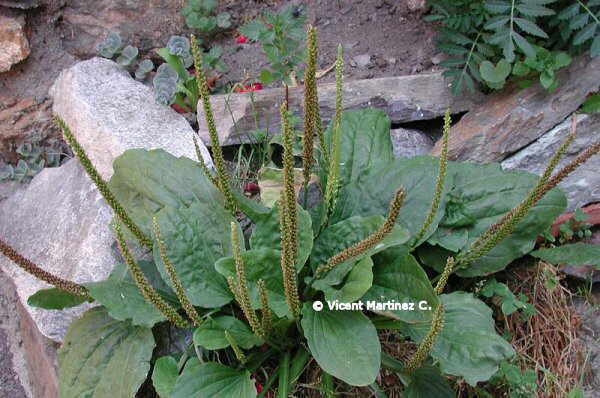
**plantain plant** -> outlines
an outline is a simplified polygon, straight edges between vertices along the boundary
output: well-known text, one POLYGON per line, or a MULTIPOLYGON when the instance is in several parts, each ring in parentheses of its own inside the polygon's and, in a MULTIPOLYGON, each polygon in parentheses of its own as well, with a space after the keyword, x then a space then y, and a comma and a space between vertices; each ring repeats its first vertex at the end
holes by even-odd
MULTIPOLYGON (((129 149, 114 161, 114 174, 108 182, 101 178, 64 122, 58 121, 69 144, 115 214, 113 225, 123 259, 106 281, 78 284, 47 273, 0 240, 0 251, 28 272, 54 286, 32 295, 29 304, 55 310, 94 301, 97 305, 71 324, 58 355, 60 397, 133 397, 151 372, 152 385, 161 397, 263 397, 270 388, 283 398, 302 388, 298 382, 314 359, 320 373, 322 392, 328 396, 345 385, 368 386, 378 392, 377 377, 382 367, 398 374, 408 396, 454 397, 447 376, 459 377, 472 385, 492 378, 501 363, 515 355, 511 346, 496 333, 491 309, 471 293, 448 288, 449 278, 487 275, 502 270, 515 259, 531 251, 537 238, 566 207, 566 196, 555 186, 570 172, 600 150, 599 142, 553 175, 553 169, 573 138, 572 134, 559 150, 540 179, 526 172, 503 171, 498 164, 457 163, 446 160, 450 115, 446 113, 441 156, 393 160, 389 120, 381 110, 369 109, 343 112, 342 84, 343 56, 340 48, 336 65, 337 95, 335 117, 325 130, 320 122, 314 66, 306 69, 304 179, 318 175, 323 198, 310 206, 294 191, 292 139, 287 103, 281 104, 284 186, 276 203, 270 208, 233 190, 219 145, 200 54, 191 38, 198 90, 210 134, 216 170, 208 170, 200 155, 197 161, 175 157, 162 150, 129 149), (190 346, 170 352, 152 334, 169 324, 173 333, 193 333, 190 346), (414 348, 406 358, 396 358, 383 351, 378 332, 391 329, 400 337, 397 344, 414 348), (243 213, 255 224, 249 237, 243 233, 239 220, 243 213), (258 391, 251 376, 266 368, 263 393, 258 391), (133 247, 147 248, 143 258, 135 258, 133 247), (440 273, 432 281, 424 267, 431 267, 440 273)), ((309 28, 308 66, 316 64, 316 30, 309 28)))

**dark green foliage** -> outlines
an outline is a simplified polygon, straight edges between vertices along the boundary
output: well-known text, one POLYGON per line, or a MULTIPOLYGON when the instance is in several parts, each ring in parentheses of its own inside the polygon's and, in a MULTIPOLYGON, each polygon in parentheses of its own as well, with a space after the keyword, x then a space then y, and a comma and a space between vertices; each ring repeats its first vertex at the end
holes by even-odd
POLYGON ((160 397, 169 397, 177 379, 178 375, 178 365, 176 360, 170 356, 163 356, 165 357, 158 358, 155 363, 152 375, 152 383, 154 388, 160 397))
POLYGON ((598 113, 600 112, 600 94, 594 94, 589 97, 586 100, 582 105, 581 110, 583 113, 587 113, 591 114, 598 113))
MULTIPOLYGON (((105 307, 111 317, 117 320, 125 321, 130 320, 133 325, 151 327, 160 322, 165 321, 166 317, 151 304, 146 301, 139 290, 129 271, 128 267, 124 264, 117 264, 107 280, 85 284, 91 296, 101 305, 105 307), (118 290, 119 294, 115 294, 118 290)), ((178 305, 177 299, 174 293, 162 279, 154 263, 149 261, 139 261, 138 263, 152 287, 171 305, 178 305)))
POLYGON ((134 396, 150 370, 150 361, 155 344, 151 329, 132 325, 128 322, 117 321, 110 317, 104 308, 95 308, 86 312, 83 316, 72 323, 58 352, 59 374, 59 397, 64 398, 80 398, 86 396, 98 398, 130 398, 134 396))
POLYGON ((480 295, 488 298, 497 297, 500 302, 500 307, 504 315, 510 315, 520 310, 526 318, 530 317, 535 314, 536 311, 534 306, 527 302, 528 298, 524 294, 520 294, 519 297, 515 296, 513 292, 508 287, 505 283, 498 282, 494 277, 485 283, 479 292, 480 295))
POLYGON ((373 383, 379 373, 381 349, 375 327, 361 311, 330 311, 325 302, 325 307, 321 312, 314 311, 309 304, 305 304, 302 313, 302 327, 311 353, 324 371, 352 385, 365 386, 373 383))
POLYGON ((270 68, 261 70, 260 79, 265 85, 277 80, 290 85, 292 72, 296 72, 299 78, 302 73, 297 67, 304 61, 304 48, 303 43, 305 36, 304 24, 306 17, 304 10, 295 5, 287 7, 278 13, 267 12, 261 17, 251 21, 239 28, 240 32, 252 40, 260 42, 270 64, 270 68))
POLYGON ((237 370, 215 362, 201 363, 195 358, 188 361, 182 373, 177 379, 174 387, 170 398, 210 397, 252 398, 256 397, 256 389, 253 382, 250 378, 250 372, 243 370, 237 370))
MULTIPOLYGON (((543 87, 550 90, 555 88, 558 83, 553 74, 570 63, 568 56, 588 51, 592 57, 600 54, 600 30, 599 26, 600 1, 594 0, 587 1, 581 0, 570 1, 562 0, 434 0, 430 2, 433 12, 424 19, 440 23, 437 47, 449 56, 440 64, 446 68, 445 75, 451 79, 453 92, 457 94, 466 89, 473 90, 478 82, 494 89, 501 89, 511 74, 519 78, 531 74, 538 75, 543 87)), ((525 87, 533 81, 528 80, 520 84, 525 87)))
POLYGON ((579 243, 567 244, 553 248, 540 249, 533 252, 530 254, 533 256, 555 265, 594 265, 600 268, 600 245, 577 242, 579 243))
POLYGON ((86 297, 75 295, 66 291, 55 288, 41 289, 27 299, 27 303, 29 306, 51 310, 58 310, 77 306, 87 301, 86 297))

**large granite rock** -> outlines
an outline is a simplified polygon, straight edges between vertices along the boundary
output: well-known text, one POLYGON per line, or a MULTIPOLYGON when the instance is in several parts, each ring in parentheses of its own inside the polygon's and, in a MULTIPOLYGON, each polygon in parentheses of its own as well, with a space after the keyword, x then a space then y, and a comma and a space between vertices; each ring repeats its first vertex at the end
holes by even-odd
MULTIPOLYGON (((537 83, 528 88, 522 90, 514 86, 493 94, 467 113, 450 131, 449 146, 449 158, 455 160, 467 160, 483 162, 499 161, 526 146, 557 125, 577 109, 589 93, 597 91, 600 86, 600 57, 590 58, 586 55, 575 59, 571 65, 558 73, 559 85, 555 91, 549 92, 537 83)), ((432 154, 439 155, 442 143, 438 142, 432 154)))
MULTIPOLYGON (((155 102, 152 89, 136 81, 122 68, 114 62, 103 58, 94 58, 77 64, 63 71, 49 92, 54 100, 53 109, 69 126, 103 177, 108 179, 112 174, 112 161, 128 148, 161 148, 176 156, 186 156, 192 159, 196 158, 192 137, 194 132, 187 121, 169 107, 160 105, 155 102)), ((212 168, 212 161, 206 146, 200 145, 205 162, 212 168)))
MULTIPOLYGON (((483 94, 477 93, 455 97, 449 91, 447 82, 440 73, 360 80, 345 82, 343 88, 343 109, 354 109, 372 107, 383 109, 394 124, 418 120, 427 120, 439 117, 449 108, 454 112, 463 112, 470 109, 483 100, 483 94)), ((257 128, 267 130, 271 135, 279 133, 280 128, 279 105, 283 100, 284 92, 282 88, 275 88, 246 93, 211 96, 211 101, 221 145, 233 145, 243 143, 255 142, 252 132, 257 128)), ((320 85, 318 89, 321 117, 325 123, 331 119, 335 111, 335 83, 320 85)), ((289 105, 292 112, 300 116, 303 112, 303 87, 289 88, 289 105)), ((203 113, 198 112, 199 136, 209 145, 209 137, 203 113)))
MULTIPOLYGON (((549 160, 569 133, 571 126, 571 116, 553 129, 543 135, 535 142, 503 161, 501 166, 505 169, 520 169, 541 175, 549 160)), ((600 201, 600 155, 595 155, 566 178, 559 185, 568 197, 568 210, 573 210, 590 203, 600 201)), ((577 115, 577 131, 576 138, 563 157, 558 166, 557 170, 572 160, 580 153, 592 144, 600 140, 600 115, 577 115)))
MULTIPOLYGON (((71 160, 59 168, 47 168, 35 177, 25 191, 17 192, 0 204, 0 236, 22 254, 44 269, 61 277, 78 282, 95 281, 105 279, 117 261, 118 255, 113 247, 114 237, 108 225, 112 217, 112 212, 77 160, 71 160)), ((52 311, 34 308, 27 305, 27 298, 38 290, 49 286, 23 271, 8 259, 0 255, 0 270, 9 275, 15 284, 20 301, 43 335, 58 342, 62 341, 68 326, 74 317, 78 316, 89 307, 85 305, 62 311, 52 311)))
POLYGON ((420 155, 425 155, 429 153, 433 147, 434 143, 431 137, 422 131, 414 129, 399 128, 390 130, 390 134, 393 148, 394 157, 412 157, 420 155))
POLYGON ((0 15, 0 73, 9 71, 13 65, 25 59, 30 53, 29 43, 24 30, 25 26, 25 20, 23 16, 15 17, 0 15))

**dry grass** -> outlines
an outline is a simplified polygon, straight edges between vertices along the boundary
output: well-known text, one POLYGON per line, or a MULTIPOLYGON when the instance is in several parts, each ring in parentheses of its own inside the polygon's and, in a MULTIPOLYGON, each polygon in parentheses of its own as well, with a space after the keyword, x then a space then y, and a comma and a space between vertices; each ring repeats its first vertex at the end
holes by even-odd
POLYGON ((538 312, 527 320, 523 320, 521 315, 516 313, 504 318, 505 328, 513 337, 511 343, 519 355, 523 366, 536 369, 538 376, 538 398, 550 398, 565 397, 579 382, 583 367, 582 347, 577 335, 581 321, 571 303, 572 293, 559 282, 552 287, 552 282, 560 279, 555 267, 540 261, 535 267, 522 267, 512 272, 507 283, 516 296, 523 292, 538 312))

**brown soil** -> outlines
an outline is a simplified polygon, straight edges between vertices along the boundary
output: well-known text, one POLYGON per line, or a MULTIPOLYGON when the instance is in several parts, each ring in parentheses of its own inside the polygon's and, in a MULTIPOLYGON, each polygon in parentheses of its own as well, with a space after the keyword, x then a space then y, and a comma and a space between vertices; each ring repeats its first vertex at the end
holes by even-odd
MULTIPOLYGON (((154 49, 164 46, 172 34, 190 34, 180 14, 180 3, 166 0, 142 0, 134 2, 127 0, 42 0, 40 7, 24 10, 0 6, 0 13, 11 16, 25 15, 27 23, 27 34, 31 48, 30 57, 7 72, 0 74, 0 114, 7 117, 0 117, 0 162, 16 163, 15 147, 35 134, 51 138, 59 133, 49 124, 51 108, 46 100, 48 89, 61 71, 81 59, 86 59, 95 55, 95 46, 111 29, 120 32, 125 42, 139 47, 141 57, 155 58, 154 49), (20 120, 23 101, 40 105, 29 108, 25 120, 20 120)), ((403 2, 387 0, 342 0, 306 0, 308 21, 319 29, 319 67, 325 69, 334 63, 337 44, 344 45, 346 63, 345 78, 349 80, 412 74, 434 69, 432 59, 436 52, 433 40, 434 31, 432 25, 422 21, 420 13, 411 13, 403 2), (361 66, 354 58, 365 54, 371 55, 369 65, 361 66)), ((222 46, 224 50, 223 60, 230 69, 221 79, 220 84, 240 81, 246 78, 254 79, 267 62, 258 43, 235 44, 236 28, 267 10, 276 10, 291 4, 301 4, 296 0, 253 0, 243 1, 221 0, 220 10, 229 12, 232 16, 232 28, 216 36, 209 44, 222 46)), ((319 80, 325 82, 334 80, 333 72, 319 80)))

